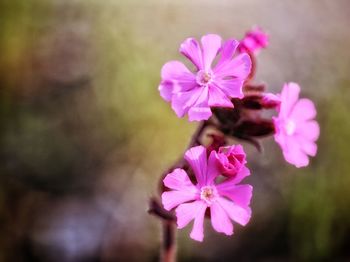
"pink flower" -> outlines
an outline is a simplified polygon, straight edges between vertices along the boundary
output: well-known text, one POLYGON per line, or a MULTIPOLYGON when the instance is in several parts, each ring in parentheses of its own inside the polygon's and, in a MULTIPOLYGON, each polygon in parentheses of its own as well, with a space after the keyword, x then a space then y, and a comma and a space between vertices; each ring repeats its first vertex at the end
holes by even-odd
POLYGON ((194 219, 193 227, 190 236, 193 240, 203 241, 203 225, 206 209, 210 207, 211 224, 216 231, 229 235, 233 235, 233 227, 231 219, 236 222, 242 225, 246 225, 250 219, 251 215, 251 210, 249 205, 252 194, 252 187, 249 185, 237 185, 241 180, 250 174, 248 169, 243 169, 234 177, 219 184, 215 183, 215 179, 220 175, 217 165, 216 151, 212 151, 208 159, 205 147, 201 146, 190 148, 185 154, 185 158, 193 169, 197 182, 196 186, 191 182, 186 172, 182 169, 176 169, 165 177, 163 181, 165 186, 172 190, 162 193, 162 202, 165 209, 170 210, 176 207, 177 224, 179 228, 183 228, 194 219))
POLYGON ((245 36, 240 43, 239 48, 240 52, 248 52, 257 54, 260 50, 260 49, 265 48, 268 46, 269 42, 268 36, 262 29, 258 27, 254 27, 253 29, 247 32, 245 36))
POLYGON ((187 113, 190 121, 198 121, 208 119, 212 114, 210 107, 234 107, 229 98, 243 98, 242 86, 244 81, 250 72, 251 64, 250 57, 246 54, 241 54, 234 58, 232 58, 239 43, 235 39, 230 39, 223 43, 220 36, 213 34, 208 34, 201 38, 202 48, 196 39, 192 38, 187 39, 180 45, 180 52, 194 64, 195 68, 195 73, 191 72, 184 64, 178 61, 172 61, 168 62, 162 67, 161 76, 162 79, 159 88, 160 94, 164 100, 171 102, 171 105, 178 117, 182 117, 187 113), (212 65, 214 60, 219 53, 221 55, 214 67, 212 65))
POLYGON ((246 163, 246 155, 241 145, 235 145, 237 146, 232 145, 234 146, 221 147, 217 155, 219 169, 223 175, 230 177, 234 176, 243 168, 247 168, 244 166, 246 163))
POLYGON ((299 99, 300 86, 295 83, 284 84, 282 92, 280 96, 281 102, 278 116, 273 118, 276 131, 274 138, 277 143, 279 144, 282 149, 285 160, 297 167, 307 166, 309 163, 308 155, 315 156, 317 152, 317 146, 315 142, 318 138, 320 132, 318 123, 314 119, 316 115, 316 110, 313 102, 308 99, 299 99))

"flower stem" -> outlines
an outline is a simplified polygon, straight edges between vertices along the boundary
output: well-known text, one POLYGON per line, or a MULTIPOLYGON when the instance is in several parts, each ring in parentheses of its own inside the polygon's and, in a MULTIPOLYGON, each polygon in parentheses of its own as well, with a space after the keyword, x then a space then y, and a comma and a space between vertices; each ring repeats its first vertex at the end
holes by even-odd
POLYGON ((187 149, 188 149, 194 146, 200 145, 200 138, 205 128, 208 124, 208 121, 201 121, 196 130, 192 136, 189 144, 187 149))
MULTIPOLYGON (((162 241, 160 261, 163 262, 176 262, 176 220, 174 216, 173 212, 166 211, 155 199, 151 199, 149 213, 153 214, 157 216, 162 219, 162 241)), ((206 126, 210 125, 208 121, 202 121, 198 126, 196 130, 192 136, 187 149, 201 144, 200 139, 201 136, 206 127, 206 126)), ((162 182, 165 176, 175 168, 183 168, 186 164, 182 156, 167 172, 163 173, 160 179, 160 185, 162 185, 162 182)))
POLYGON ((245 82, 246 83, 253 79, 255 75, 256 71, 256 60, 254 54, 253 54, 249 52, 246 53, 250 56, 251 62, 251 70, 245 82))
POLYGON ((163 223, 163 241, 161 257, 161 262, 175 262, 176 260, 176 232, 175 223, 171 221, 164 220, 162 223, 163 223))

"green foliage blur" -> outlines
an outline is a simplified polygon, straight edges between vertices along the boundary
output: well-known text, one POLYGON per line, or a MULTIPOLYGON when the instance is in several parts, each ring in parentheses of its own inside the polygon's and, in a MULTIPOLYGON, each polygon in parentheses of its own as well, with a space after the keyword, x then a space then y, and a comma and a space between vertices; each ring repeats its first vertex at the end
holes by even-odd
POLYGON ((214 233, 208 224, 204 244, 195 243, 188 238, 188 229, 178 231, 178 256, 180 261, 328 261, 346 261, 350 259, 350 189, 350 146, 350 119, 348 115, 350 102, 350 63, 348 23, 349 1, 277 1, 273 0, 229 1, 180 1, 46 0, 2 0, 0 6, 0 261, 157 261, 160 242, 160 226, 157 219, 147 214, 147 205, 149 197, 157 194, 159 175, 182 155, 196 124, 183 119, 178 119, 168 104, 161 99, 157 91, 161 66, 168 60, 184 60, 177 51, 181 41, 190 36, 198 37, 209 32, 240 39, 256 23, 270 33, 270 46, 259 55, 256 82, 266 82, 271 92, 279 92, 284 82, 298 82, 303 89, 302 95, 315 100, 321 131, 318 154, 307 168, 297 169, 286 163, 273 139, 267 139, 263 142, 265 149, 263 154, 258 153, 251 145, 243 143, 248 155, 252 175, 247 181, 254 186, 253 215, 251 223, 245 228, 237 226, 233 237, 229 238, 214 233), (319 23, 326 17, 332 17, 327 23, 319 23))

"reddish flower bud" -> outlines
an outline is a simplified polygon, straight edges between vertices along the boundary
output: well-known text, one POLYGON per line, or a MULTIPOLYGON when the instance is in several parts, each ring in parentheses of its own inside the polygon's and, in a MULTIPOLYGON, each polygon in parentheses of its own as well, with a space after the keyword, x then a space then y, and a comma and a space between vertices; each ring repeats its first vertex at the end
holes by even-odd
POLYGON ((262 48, 266 48, 268 46, 269 42, 268 36, 261 28, 257 27, 256 27, 251 30, 247 32, 245 36, 240 43, 240 44, 239 48, 240 52, 247 52, 257 54, 262 48))
POLYGON ((223 175, 228 176, 233 176, 237 174, 242 168, 246 163, 246 155, 241 145, 232 145, 234 146, 221 147, 218 152, 216 156, 218 160, 218 164, 219 168, 223 175))
POLYGON ((271 93, 267 93, 263 95, 261 102, 262 106, 267 109, 274 108, 279 108, 281 102, 280 98, 276 95, 271 93))

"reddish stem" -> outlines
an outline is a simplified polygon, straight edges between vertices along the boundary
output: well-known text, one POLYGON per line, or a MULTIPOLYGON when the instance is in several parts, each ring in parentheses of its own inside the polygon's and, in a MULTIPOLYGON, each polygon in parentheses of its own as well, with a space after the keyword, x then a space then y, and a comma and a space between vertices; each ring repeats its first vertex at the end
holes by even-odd
MULTIPOLYGON (((150 207, 148 212, 162 219, 162 229, 163 233, 162 238, 160 262, 176 262, 176 221, 175 217, 174 212, 170 212, 165 210, 161 205, 157 199, 152 198, 150 202, 150 207)), ((199 125, 193 135, 188 145, 187 149, 201 144, 200 139, 201 136, 206 127, 210 124, 208 121, 202 121, 199 125)), ((163 180, 166 175, 170 172, 176 168, 183 168, 186 163, 182 156, 180 159, 165 172, 164 172, 160 178, 159 186, 161 194, 163 191, 163 180)))
POLYGON ((250 73, 247 78, 245 82, 246 83, 247 83, 254 78, 254 77, 256 73, 256 59, 253 53, 249 52, 246 53, 250 56, 251 62, 251 69, 250 73))
POLYGON ((161 256, 160 261, 163 262, 175 262, 176 260, 176 232, 175 223, 171 221, 166 221, 166 220, 162 222, 163 224, 163 241, 161 249, 161 256))

